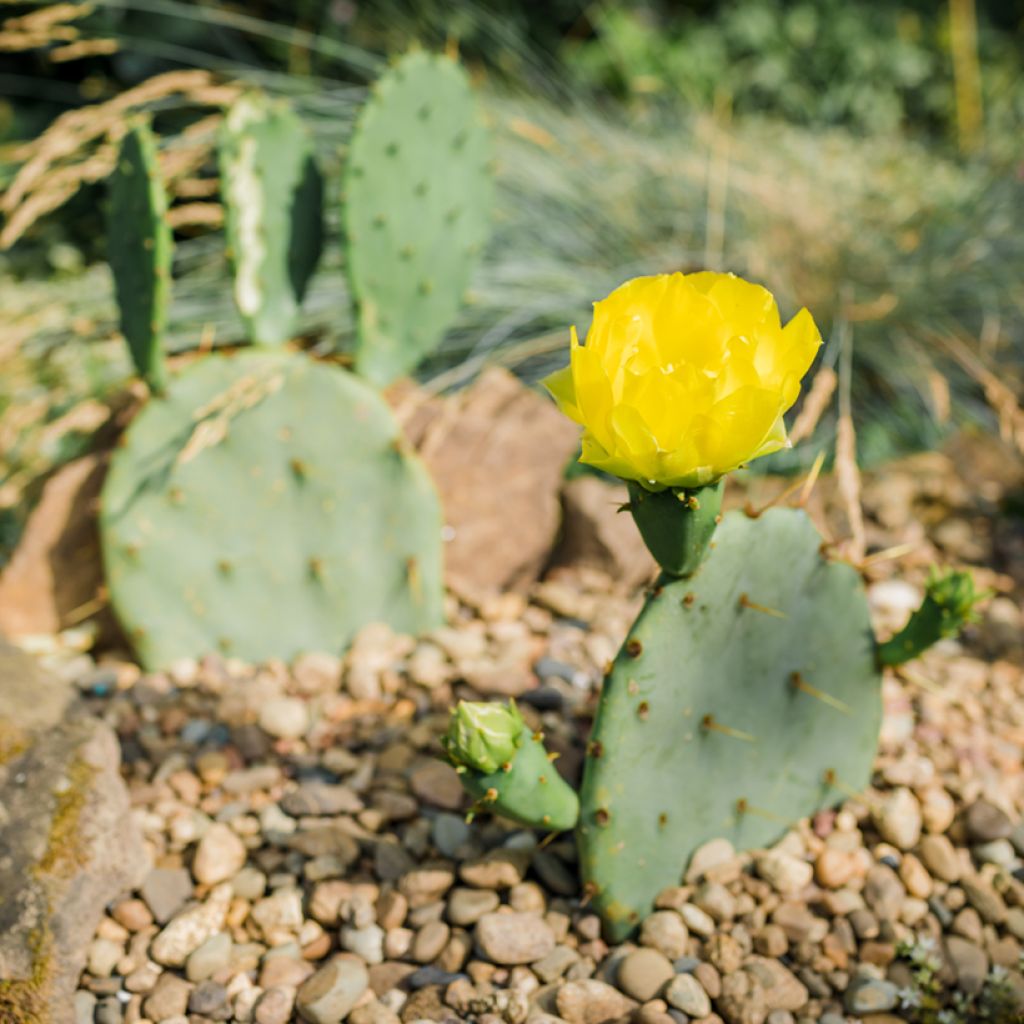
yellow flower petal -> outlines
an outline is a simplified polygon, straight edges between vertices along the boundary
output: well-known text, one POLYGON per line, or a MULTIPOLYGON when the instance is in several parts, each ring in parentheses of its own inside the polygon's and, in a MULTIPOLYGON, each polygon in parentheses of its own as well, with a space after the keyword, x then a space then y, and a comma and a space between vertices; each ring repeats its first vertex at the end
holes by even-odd
POLYGON ((584 426, 581 461, 652 489, 699 486, 710 483, 743 463, 788 445, 783 415, 799 395, 800 381, 811 365, 822 340, 810 314, 803 309, 783 328, 774 298, 765 288, 725 273, 703 272, 642 277, 628 281, 594 306, 594 317, 584 345, 572 331, 570 367, 550 376, 545 383, 564 412, 584 426))

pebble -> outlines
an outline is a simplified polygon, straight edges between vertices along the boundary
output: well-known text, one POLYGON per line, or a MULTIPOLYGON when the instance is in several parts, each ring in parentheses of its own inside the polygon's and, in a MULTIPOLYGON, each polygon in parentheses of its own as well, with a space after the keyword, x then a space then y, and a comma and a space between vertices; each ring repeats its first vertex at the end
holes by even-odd
POLYGON ((710 936, 715 932, 716 926, 713 918, 705 911, 693 904, 687 903, 680 908, 679 912, 684 924, 690 932, 702 937, 710 936))
POLYGON ((867 977, 856 977, 850 984, 844 996, 844 1004, 847 1011, 860 1016, 867 1014, 885 1012, 897 1006, 899 999, 899 991, 896 985, 888 981, 867 977))
POLYGON ((280 739, 297 739, 303 736, 309 725, 309 716, 306 702, 298 698, 290 697, 272 697, 261 704, 258 716, 258 722, 261 729, 270 736, 280 739))
POLYGON ((672 964, 664 954, 653 948, 643 947, 626 954, 619 963, 617 975, 617 984, 627 995, 641 1002, 645 1002, 654 998, 675 973, 672 964))
POLYGON ((189 1013, 217 1020, 230 1020, 233 1015, 228 996, 225 986, 213 980, 205 980, 197 985, 190 994, 187 1007, 189 1013))
POLYGON ((920 853, 922 862, 933 877, 946 882, 954 882, 959 879, 961 872, 961 864, 958 856, 950 840, 944 835, 926 835, 920 843, 920 853))
POLYGON ((987 923, 999 925, 1005 921, 1007 910, 1004 900, 989 882, 979 875, 962 877, 959 883, 970 903, 987 923))
POLYGON ((150 946, 150 956, 157 962, 166 966, 183 967, 188 956, 214 934, 222 930, 226 919, 232 893, 230 883, 222 883, 211 891, 205 903, 182 911, 169 922, 154 938, 150 946))
POLYGON ((483 915, 476 924, 474 936, 484 955, 497 964, 505 965, 526 964, 540 959, 552 952, 556 944, 555 936, 550 926, 544 919, 529 913, 509 913, 491 912, 483 915))
POLYGON ((207 830, 198 844, 192 866, 193 875, 200 884, 213 885, 233 877, 245 864, 247 857, 247 850, 241 839, 228 825, 215 822, 207 830))
POLYGON ((829 846, 824 846, 815 863, 814 870, 816 880, 822 886, 829 889, 840 889, 857 876, 859 869, 859 859, 854 852, 829 846))
POLYGON ((716 1007, 728 1024, 762 1024, 767 1016, 768 1010, 763 989, 758 979, 747 971, 738 971, 722 978, 722 991, 715 1001, 716 1007))
POLYGON ((152 991, 143 1001, 143 1010, 146 1016, 155 1021, 162 1022, 171 1017, 185 1014, 188 1007, 191 986, 188 982, 172 973, 166 971, 160 977, 152 991))
POLYGON ((165 924, 182 908, 193 892, 193 881, 188 871, 183 868, 155 868, 149 872, 140 889, 141 896, 158 924, 165 924))
POLYGON ((1007 814, 999 807, 983 799, 978 799, 968 807, 964 817, 966 827, 971 840, 976 843, 984 843, 1007 838, 1013 833, 1013 823, 1007 814))
POLYGON ((686 954, 689 940, 689 932, 679 913, 670 909, 652 912, 643 922, 639 935, 641 945, 653 947, 670 960, 676 960, 686 954))
POLYGON ((800 891, 810 884, 813 877, 814 869, 811 864, 782 850, 776 849, 758 855, 755 860, 755 865, 758 875, 770 884, 778 892, 783 895, 791 895, 800 891))
POLYGON ((332 961, 314 973, 299 987, 295 1002, 301 1017, 310 1024, 335 1024, 344 1019, 369 986, 369 976, 365 966, 356 959, 339 959, 332 961))
POLYGON ((206 940, 188 956, 185 965, 186 976, 190 981, 198 982, 211 977, 224 969, 230 963, 233 943, 230 935, 225 932, 219 932, 206 940))
MULTIPOLYGON (((276 986, 266 989, 259 997, 254 1006, 253 1015, 254 1024, 289 1024, 296 998, 296 993, 291 989, 276 986)), ((313 1018, 304 1018, 319 1024, 325 1024, 325 1022, 318 1022, 313 1018)), ((333 1018, 332 1024, 342 1018, 333 1018)))
POLYGON ((422 927, 416 935, 411 948, 411 957, 415 962, 424 964, 434 960, 439 957, 447 944, 451 933, 449 925, 442 921, 430 921, 422 927))
POLYGON ((96 977, 107 977, 111 975, 124 953, 123 945, 106 938, 95 938, 90 945, 88 953, 87 964, 89 972, 96 977))
POLYGON ((879 832, 883 839, 902 850, 910 850, 916 845, 920 837, 923 825, 923 818, 920 804, 912 792, 906 787, 899 787, 883 799, 874 814, 874 820, 879 832))
POLYGON ((694 976, 690 974, 676 974, 664 989, 664 997, 668 1004, 694 1018, 705 1018, 711 1013, 711 1002, 710 998, 704 989, 694 976))
POLYGON ((967 939, 954 935, 946 937, 945 944, 951 965, 956 974, 958 987, 967 995, 974 995, 980 992, 984 984, 989 968, 988 958, 983 950, 967 939))
POLYGON ((690 882, 699 880, 715 868, 720 868, 733 864, 736 860, 735 849, 730 841, 722 838, 709 841, 701 846, 693 853, 686 871, 686 880, 690 882))
POLYGON ((559 1017, 569 1024, 605 1024, 630 1014, 637 1004, 608 983, 595 979, 584 979, 563 984, 556 992, 555 1005, 559 1017))
POLYGON ((864 887, 864 899, 877 917, 883 920, 894 920, 898 918, 901 907, 907 893, 895 870, 884 864, 875 864, 868 870, 864 887))
POLYGON ((75 994, 73 1007, 75 1024, 93 1024, 96 1004, 96 996, 88 990, 78 990, 75 994))
POLYGON ((342 948, 357 955, 368 964, 378 964, 383 962, 385 958, 384 954, 385 930, 376 924, 370 924, 363 927, 342 927, 340 934, 340 940, 342 948))
POLYGON ((491 890, 509 889, 521 882, 530 863, 532 853, 532 849, 501 849, 490 851, 481 857, 467 861, 459 867, 459 879, 472 887, 491 890))
POLYGON ((922 794, 921 807, 923 824, 926 831, 932 834, 940 834, 945 833, 952 823, 956 812, 956 807, 952 797, 943 789, 939 787, 931 787, 922 794))
POLYGON ((452 924, 462 926, 474 925, 483 915, 496 909, 500 903, 500 898, 497 893, 492 891, 463 888, 453 888, 449 895, 447 906, 447 917, 452 924))
POLYGON ((462 785, 454 768, 446 762, 431 760, 423 763, 414 770, 409 778, 410 786, 414 794, 428 804, 450 811, 458 810, 463 805, 465 794, 462 785))

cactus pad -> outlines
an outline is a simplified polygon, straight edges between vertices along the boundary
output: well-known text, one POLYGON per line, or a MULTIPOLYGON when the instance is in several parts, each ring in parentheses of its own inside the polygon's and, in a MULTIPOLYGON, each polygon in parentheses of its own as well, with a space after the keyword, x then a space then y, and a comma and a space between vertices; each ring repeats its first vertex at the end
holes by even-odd
POLYGON ((219 142, 219 160, 228 244, 235 276, 234 293, 237 306, 254 344, 270 346, 284 343, 294 333, 299 307, 320 257, 323 237, 323 182, 315 161, 310 136, 302 122, 286 104, 254 93, 242 96, 230 109, 225 119, 219 142))
POLYGON ((158 669, 181 657, 217 652, 254 661, 291 658, 306 650, 339 650, 367 623, 383 620, 399 631, 417 632, 437 626, 442 618, 441 525, 438 497, 419 460, 405 450, 396 424, 382 398, 350 373, 284 351, 245 351, 232 355, 212 355, 194 363, 170 380, 165 397, 151 400, 132 423, 112 461, 102 497, 101 530, 108 583, 114 609, 145 666, 158 669))
POLYGON ((492 190, 488 139, 465 73, 453 60, 416 51, 408 55, 379 80, 358 121, 351 143, 346 167, 344 221, 348 247, 348 271, 358 316, 357 370, 380 387, 410 371, 438 345, 462 301, 473 266, 487 236, 492 190))
POLYGON ((880 677, 862 582, 852 566, 824 560, 820 536, 802 511, 774 509, 755 519, 735 511, 724 519, 707 560, 695 576, 666 583, 649 598, 605 680, 584 771, 579 832, 582 873, 611 938, 619 940, 639 922, 663 887, 678 884, 693 850, 712 838, 726 836, 740 849, 775 841, 788 825, 869 782, 881 720, 880 677))
POLYGON ((136 123, 124 136, 116 166, 109 183, 109 200, 107 216, 108 258, 113 274, 123 333, 138 372, 154 391, 162 389, 164 376, 162 338, 166 322, 170 291, 172 248, 172 234, 166 219, 167 200, 160 176, 154 137, 146 124, 136 123))

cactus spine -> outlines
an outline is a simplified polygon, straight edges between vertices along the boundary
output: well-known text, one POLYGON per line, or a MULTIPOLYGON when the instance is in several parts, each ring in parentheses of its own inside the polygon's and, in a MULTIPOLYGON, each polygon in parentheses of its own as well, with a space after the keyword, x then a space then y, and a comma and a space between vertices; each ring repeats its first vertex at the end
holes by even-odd
POLYGON ((166 219, 167 201, 160 174, 154 137, 147 124, 136 122, 130 126, 122 142, 116 166, 110 180, 107 221, 108 257, 114 279, 122 330, 137 371, 155 393, 163 389, 165 377, 162 342, 167 316, 170 293, 172 250, 172 235, 166 219))

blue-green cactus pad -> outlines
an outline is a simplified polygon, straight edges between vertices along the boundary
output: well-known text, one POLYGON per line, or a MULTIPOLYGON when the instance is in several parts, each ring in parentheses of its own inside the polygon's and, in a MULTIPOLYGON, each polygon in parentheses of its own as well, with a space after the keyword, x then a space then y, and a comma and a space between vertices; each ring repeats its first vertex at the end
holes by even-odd
POLYGON ((666 583, 648 599, 605 681, 585 767, 579 835, 583 878, 612 938, 622 938, 642 918, 661 889, 679 883, 693 850, 712 838, 725 837, 742 849, 773 843, 795 821, 839 800, 850 787, 860 790, 870 779, 881 720, 880 678, 863 585, 853 566, 824 559, 820 535, 802 511, 775 509, 753 519, 737 511, 725 516, 706 562, 693 577, 666 583))
POLYGON ((380 387, 409 372, 439 344, 461 304, 473 269, 488 233, 493 189, 489 138, 465 73, 453 59, 416 51, 404 57, 378 81, 355 127, 346 163, 344 220, 349 278, 358 313, 357 371, 380 387))
POLYGON ((417 457, 407 452, 389 408, 373 390, 348 372, 285 351, 248 351, 200 359, 171 380, 166 396, 150 401, 131 424, 113 458, 102 497, 101 530, 111 601, 144 666, 159 669, 179 658, 217 652, 256 662, 316 650, 340 651, 361 627, 377 620, 412 634, 437 626, 442 619, 441 518, 437 493, 417 457))

